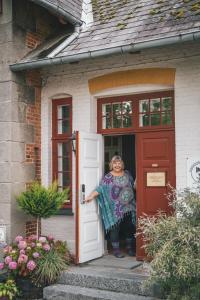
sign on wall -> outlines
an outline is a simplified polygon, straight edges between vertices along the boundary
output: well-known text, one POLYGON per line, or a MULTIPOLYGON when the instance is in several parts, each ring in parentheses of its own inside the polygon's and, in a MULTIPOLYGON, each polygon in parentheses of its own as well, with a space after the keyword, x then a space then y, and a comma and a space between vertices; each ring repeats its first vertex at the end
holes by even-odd
POLYGON ((200 184, 200 158, 188 158, 187 161, 187 187, 193 188, 197 187, 198 184, 200 184))
POLYGON ((6 242, 6 226, 4 225, 0 225, 0 243, 5 244, 6 242))

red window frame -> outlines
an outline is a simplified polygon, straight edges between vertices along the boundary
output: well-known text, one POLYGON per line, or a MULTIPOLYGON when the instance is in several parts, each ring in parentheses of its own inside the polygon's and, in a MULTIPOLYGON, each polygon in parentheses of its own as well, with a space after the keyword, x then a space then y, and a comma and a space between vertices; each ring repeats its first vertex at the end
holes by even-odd
POLYGON ((63 208, 72 208, 72 145, 71 141, 72 131, 72 98, 63 98, 61 99, 56 99, 52 100, 52 176, 53 180, 58 180, 58 144, 61 143, 69 143, 70 150, 69 151, 69 164, 70 184, 69 186, 70 190, 70 202, 66 203, 63 208), (58 107, 61 105, 65 105, 69 106, 69 120, 70 128, 69 132, 63 134, 59 134, 58 131, 58 121, 57 117, 58 107))
POLYGON ((164 130, 165 129, 174 128, 175 119, 174 112, 174 91, 170 90, 171 91, 166 91, 146 93, 139 94, 133 95, 128 95, 112 97, 101 98, 97 99, 97 132, 103 134, 109 134, 126 133, 137 132, 152 131, 160 129, 164 130), (139 107, 139 102, 140 100, 160 98, 162 97, 171 97, 172 99, 172 124, 164 125, 157 125, 139 126, 139 114, 140 116, 139 107), (128 128, 113 128, 103 129, 102 126, 102 108, 103 104, 110 103, 124 102, 125 101, 131 101, 132 103, 132 126, 128 128))

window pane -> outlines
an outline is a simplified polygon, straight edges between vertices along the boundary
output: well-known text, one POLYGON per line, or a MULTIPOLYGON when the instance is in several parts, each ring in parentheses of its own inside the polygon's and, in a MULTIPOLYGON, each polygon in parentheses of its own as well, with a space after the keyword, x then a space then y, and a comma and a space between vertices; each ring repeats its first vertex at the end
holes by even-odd
POLYGON ((103 117, 102 122, 102 127, 103 129, 107 129, 111 128, 111 121, 110 117, 103 117))
POLYGON ((140 114, 139 126, 141 127, 145 126, 149 126, 150 125, 149 122, 149 115, 147 114, 140 114))
POLYGON ((165 112, 163 113, 162 114, 162 124, 164 125, 168 125, 172 124, 172 112, 165 112))
POLYGON ((121 115, 113 115, 113 128, 121 128, 122 126, 122 119, 121 115))
POLYGON ((150 115, 151 119, 151 125, 160 125, 160 113, 154 113, 156 114, 152 114, 150 115))
POLYGON ((131 115, 123 115, 123 128, 126 128, 131 127, 132 123, 131 115))
POLYGON ((70 150, 70 144, 69 142, 67 143, 58 143, 58 156, 60 157, 64 157, 62 156, 66 157, 69 156, 70 150))
POLYGON ((111 104, 109 103, 107 104, 103 104, 102 107, 102 115, 105 116, 110 114, 111 112, 111 104))
POLYGON ((70 124, 69 120, 59 120, 58 123, 58 134, 60 134, 69 133, 70 131, 70 124))
POLYGON ((156 99, 151 99, 150 102, 150 111, 152 112, 156 111, 160 111, 160 98, 156 99))
POLYGON ((122 102, 122 113, 125 114, 132 114, 132 102, 130 101, 126 101, 128 102, 122 102))
POLYGON ((149 111, 149 100, 140 100, 139 105, 139 110, 140 112, 144 112, 144 113, 149 111))
POLYGON ((172 98, 170 97, 164 97, 166 98, 162 98, 162 110, 172 110, 172 98))
POLYGON ((58 106, 57 115, 57 119, 62 119, 69 118, 70 114, 70 110, 69 105, 60 105, 58 106))
POLYGON ((113 115, 121 115, 121 103, 113 103, 113 115))
POLYGON ((70 167, 69 158, 61 157, 62 158, 58 158, 58 171, 60 172, 65 171, 69 171, 70 167))

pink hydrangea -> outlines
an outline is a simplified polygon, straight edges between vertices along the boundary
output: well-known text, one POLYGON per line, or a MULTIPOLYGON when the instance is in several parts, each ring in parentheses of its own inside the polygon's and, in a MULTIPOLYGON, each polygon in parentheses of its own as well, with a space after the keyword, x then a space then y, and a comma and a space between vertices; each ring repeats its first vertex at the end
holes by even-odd
POLYGON ((43 248, 45 251, 49 251, 50 249, 50 245, 49 244, 45 244, 44 243, 43 248))
POLYGON ((15 239, 15 242, 19 243, 19 242, 23 240, 23 237, 19 235, 19 237, 18 235, 15 239))
POLYGON ((36 264, 33 260, 29 260, 31 261, 28 261, 27 265, 27 269, 31 271, 32 271, 36 268, 36 264))
POLYGON ((46 238, 50 241, 53 241, 54 239, 55 238, 51 235, 50 235, 46 238))
POLYGON ((4 267, 4 263, 1 263, 0 261, 0 269, 1 271, 4 267))
POLYGON ((31 244, 32 249, 33 248, 37 245, 33 242, 31 244))
POLYGON ((40 237, 39 240, 40 243, 46 243, 47 239, 46 241, 46 237, 40 237))
POLYGON ((10 246, 6 246, 3 251, 5 253, 10 253, 12 251, 12 247, 10 246))
POLYGON ((13 261, 11 261, 8 266, 10 270, 16 270, 17 268, 17 262, 13 261))
POLYGON ((35 252, 32 254, 33 258, 37 258, 41 255, 37 252, 35 252))
POLYGON ((12 263, 12 257, 10 256, 6 256, 4 261, 6 261, 4 262, 8 265, 11 261, 12 263))
POLYGON ((26 263, 28 260, 28 256, 23 254, 21 254, 18 259, 18 263, 21 264, 22 263, 26 263))
POLYGON ((20 249, 20 254, 25 254, 25 250, 23 248, 21 251, 20 249))
POLYGON ((30 235, 28 238, 29 241, 36 241, 37 239, 37 235, 30 235))
POLYGON ((21 250, 26 248, 27 246, 27 245, 26 241, 20 241, 18 245, 18 248, 21 250))

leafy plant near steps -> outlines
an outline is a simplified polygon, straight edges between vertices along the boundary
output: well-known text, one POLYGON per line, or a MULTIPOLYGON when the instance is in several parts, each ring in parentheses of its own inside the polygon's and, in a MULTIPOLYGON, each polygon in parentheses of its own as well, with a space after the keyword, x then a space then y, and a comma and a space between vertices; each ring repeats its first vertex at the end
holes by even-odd
POLYGON ((0 283, 0 299, 2 299, 2 298, 11 300, 16 296, 20 293, 19 292, 18 289, 14 280, 9 279, 4 283, 0 283))
POLYGON ((150 279, 147 283, 151 284, 155 283, 159 285, 167 299, 186 300, 195 300, 200 299, 200 189, 193 191, 187 189, 180 193, 174 190, 169 195, 171 206, 174 212, 171 216, 167 216, 161 213, 154 217, 145 216, 140 219, 139 224, 139 228, 144 239, 145 245, 145 250, 148 256, 152 258, 150 279))
POLYGON ((49 252, 38 261, 37 269, 36 269, 32 278, 33 281, 36 285, 43 286, 49 285, 55 283, 58 277, 61 273, 61 272, 65 270, 68 264, 63 255, 62 255, 57 251, 53 249, 52 248, 49 252))

